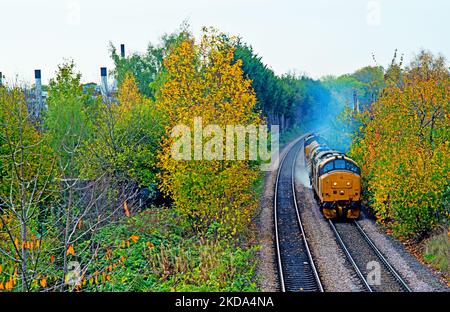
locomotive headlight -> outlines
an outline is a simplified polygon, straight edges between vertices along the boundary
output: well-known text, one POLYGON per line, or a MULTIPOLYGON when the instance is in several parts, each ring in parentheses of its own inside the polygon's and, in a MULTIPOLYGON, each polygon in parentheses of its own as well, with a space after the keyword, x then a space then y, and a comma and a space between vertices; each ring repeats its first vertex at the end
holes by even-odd
POLYGON ((333 185, 336 186, 337 184, 337 182, 333 182, 333 185))
POLYGON ((350 182, 347 182, 347 186, 350 186, 350 182))

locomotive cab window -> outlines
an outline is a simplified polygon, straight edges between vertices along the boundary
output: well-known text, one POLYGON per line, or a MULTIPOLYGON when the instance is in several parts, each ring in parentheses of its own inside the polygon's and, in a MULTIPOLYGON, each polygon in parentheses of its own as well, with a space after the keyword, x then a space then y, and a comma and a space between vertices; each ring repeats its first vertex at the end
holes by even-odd
POLYGON ((337 169, 346 169, 346 161, 343 159, 338 159, 334 161, 334 168, 337 169))
POLYGON ((322 175, 330 171, 335 170, 347 170, 353 172, 357 174, 360 174, 360 170, 358 166, 357 166, 352 162, 348 161, 344 159, 337 159, 328 162, 320 168, 319 175, 322 175))
POLYGON ((320 171, 319 175, 322 175, 334 169, 333 162, 334 161, 330 161, 324 165, 320 170, 320 171))
POLYGON ((360 168, 353 163, 354 162, 346 161, 346 169, 355 173, 360 174, 360 168))

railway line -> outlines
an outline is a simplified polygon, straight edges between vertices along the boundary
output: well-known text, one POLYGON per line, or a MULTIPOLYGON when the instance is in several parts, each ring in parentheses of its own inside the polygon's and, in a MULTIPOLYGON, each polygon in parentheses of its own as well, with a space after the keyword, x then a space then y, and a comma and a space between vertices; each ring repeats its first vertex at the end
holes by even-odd
MULTIPOLYGON (((274 218, 275 240, 279 287, 282 292, 291 291, 302 291, 323 292, 324 288, 313 258, 304 229, 295 191, 295 171, 297 155, 303 148, 304 136, 294 142, 281 159, 277 173, 274 194, 274 218)), ((358 279, 361 291, 376 292, 411 292, 410 288, 405 281, 390 264, 356 220, 341 221, 327 220, 337 242, 358 279)))
POLYGON ((294 178, 295 163, 298 153, 301 148, 303 140, 299 138, 292 146, 280 161, 275 185, 274 200, 274 211, 276 250, 279 278, 281 291, 314 291, 323 292, 324 290, 312 257, 304 231, 296 199, 295 191, 294 178))
POLYGON ((356 220, 345 222, 336 222, 328 219, 331 228, 338 242, 360 281, 365 291, 372 292, 411 292, 411 290, 403 278, 396 272, 362 228, 356 220))

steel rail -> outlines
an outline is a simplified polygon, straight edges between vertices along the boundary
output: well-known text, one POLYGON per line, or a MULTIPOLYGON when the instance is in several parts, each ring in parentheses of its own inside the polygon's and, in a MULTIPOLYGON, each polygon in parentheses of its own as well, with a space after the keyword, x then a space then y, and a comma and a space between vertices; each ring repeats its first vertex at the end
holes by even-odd
POLYGON ((292 152, 292 149, 297 148, 295 152, 291 172, 291 185, 293 194, 292 198, 297 218, 298 229, 301 235, 305 248, 305 252, 310 265, 309 268, 311 271, 317 288, 320 292, 324 291, 319 275, 313 260, 312 256, 306 237, 299 212, 296 195, 294 177, 296 159, 302 146, 296 147, 303 140, 304 136, 302 136, 292 143, 283 156, 278 166, 274 194, 274 221, 275 235, 277 259, 281 292, 286 292, 286 278, 285 271, 283 267, 283 256, 280 245, 280 238, 278 222, 278 192, 280 181, 280 177, 282 169, 286 162, 287 155, 292 152))
POLYGON ((334 225, 332 220, 328 220, 331 228, 334 233, 346 256, 353 267, 358 276, 363 283, 364 287, 370 292, 373 292, 373 290, 362 273, 358 266, 354 260, 345 244, 342 239, 339 233, 334 225))
MULTIPOLYGON (((284 292, 286 291, 285 287, 283 270, 281 260, 281 253, 280 248, 278 228, 277 219, 277 198, 279 178, 280 177, 281 169, 284 163, 285 159, 289 152, 292 147, 292 145, 285 153, 282 158, 278 165, 277 171, 277 175, 275 183, 274 196, 274 203, 273 207, 274 211, 274 217, 275 237, 277 253, 278 269, 280 277, 280 281, 281 291, 284 292)), ((294 145, 298 142, 291 144, 294 145)))
POLYGON ((322 284, 317 270, 312 257, 312 254, 309 247, 301 218, 298 207, 295 186, 295 174, 294 176, 295 171, 296 161, 298 154, 301 149, 301 145, 297 150, 294 157, 293 165, 291 173, 291 177, 293 197, 295 209, 297 217, 298 223, 306 249, 307 254, 308 256, 312 271, 315 278, 320 292, 324 292, 324 289, 322 284))

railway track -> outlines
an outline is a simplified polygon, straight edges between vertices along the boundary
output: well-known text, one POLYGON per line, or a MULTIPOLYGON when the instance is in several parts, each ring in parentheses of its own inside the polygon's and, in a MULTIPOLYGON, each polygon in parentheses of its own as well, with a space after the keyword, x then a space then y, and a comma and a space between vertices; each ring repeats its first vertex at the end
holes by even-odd
POLYGON ((389 263, 369 237, 364 231, 357 221, 341 222, 336 222, 329 220, 330 226, 338 242, 366 291, 373 292, 411 292, 411 290, 404 280, 389 263))
POLYGON ((279 278, 281 291, 324 291, 307 242, 297 204, 296 197, 294 179, 295 161, 303 140, 299 139, 282 158, 279 165, 275 186, 274 201, 274 211, 276 250, 279 278))

